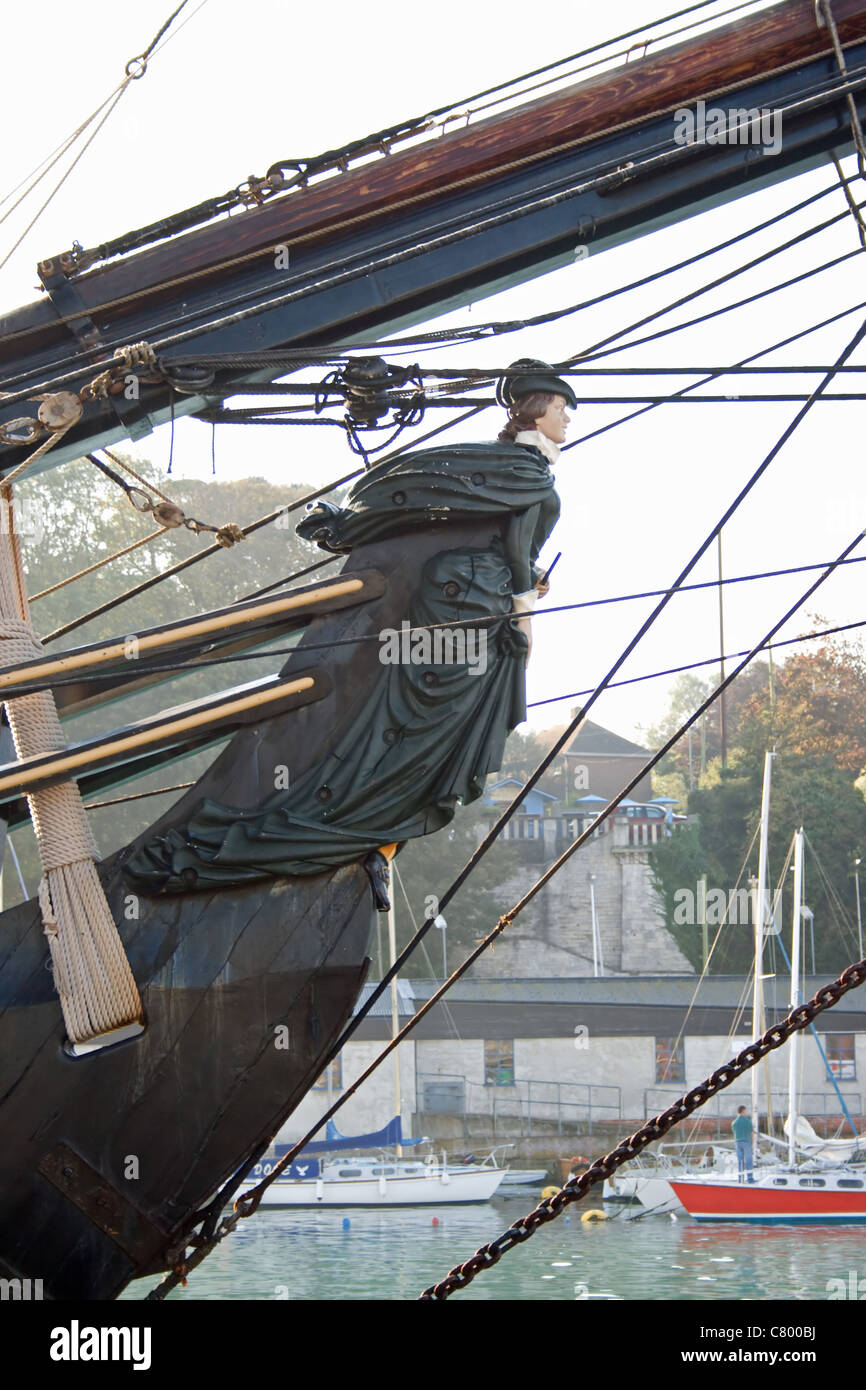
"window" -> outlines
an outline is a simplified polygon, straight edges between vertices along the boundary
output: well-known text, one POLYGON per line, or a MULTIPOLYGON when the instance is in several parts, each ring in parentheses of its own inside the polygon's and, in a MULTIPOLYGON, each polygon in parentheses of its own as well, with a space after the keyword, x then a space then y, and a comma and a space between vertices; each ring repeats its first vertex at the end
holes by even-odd
POLYGON ((655 1042, 656 1052, 656 1082, 685 1083, 684 1046, 682 1039, 670 1038, 656 1038, 655 1042))
POLYGON ((855 1037, 853 1033, 832 1033, 824 1035, 824 1043, 829 1067, 834 1077, 838 1080, 856 1080, 855 1043, 855 1037))
MULTIPOLYGON (((333 1091, 342 1090, 342 1061, 340 1055, 331 1062, 331 1085, 333 1091)), ((327 1070, 317 1080, 312 1089, 315 1090, 327 1090, 328 1081, 327 1078, 327 1070)))
POLYGON ((823 1188, 826 1184, 824 1179, 818 1178, 799 1178, 799 1186, 802 1188, 823 1188))
POLYGON ((513 1041, 487 1040, 484 1044, 485 1085, 514 1085, 513 1041))
POLYGON ((838 1188, 853 1189, 863 1189, 863 1182, 859 1179, 851 1179, 839 1178, 837 1184, 838 1188))

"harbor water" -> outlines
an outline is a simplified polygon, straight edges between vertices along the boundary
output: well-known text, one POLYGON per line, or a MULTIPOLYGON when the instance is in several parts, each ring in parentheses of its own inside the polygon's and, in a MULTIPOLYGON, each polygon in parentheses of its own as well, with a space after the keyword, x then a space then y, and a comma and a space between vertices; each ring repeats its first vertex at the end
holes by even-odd
MULTIPOLYGON (((866 1231, 863 1226, 702 1225, 686 1217, 655 1216, 632 1220, 621 1210, 606 1221, 589 1224, 579 1219, 587 1204, 575 1204, 570 1213, 539 1229, 530 1240, 514 1248, 455 1298, 496 1301, 653 1300, 689 1301, 742 1300, 829 1300, 831 1291, 864 1278, 861 1292, 866 1293, 866 1231)), ((189 1278, 187 1287, 173 1291, 170 1300, 414 1300, 419 1293, 531 1210, 539 1196, 532 1191, 466 1207, 359 1209, 262 1210, 240 1224, 189 1278)), ((157 1281, 151 1278, 130 1284, 122 1298, 140 1300, 157 1281)))

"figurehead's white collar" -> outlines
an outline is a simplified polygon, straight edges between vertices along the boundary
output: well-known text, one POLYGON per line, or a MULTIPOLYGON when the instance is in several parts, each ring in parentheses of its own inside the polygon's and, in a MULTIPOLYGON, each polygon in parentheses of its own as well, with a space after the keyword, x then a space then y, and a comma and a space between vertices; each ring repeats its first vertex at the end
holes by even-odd
POLYGON ((537 430, 524 430, 517 433, 514 443, 532 446, 540 450, 553 466, 557 463, 561 447, 537 430))

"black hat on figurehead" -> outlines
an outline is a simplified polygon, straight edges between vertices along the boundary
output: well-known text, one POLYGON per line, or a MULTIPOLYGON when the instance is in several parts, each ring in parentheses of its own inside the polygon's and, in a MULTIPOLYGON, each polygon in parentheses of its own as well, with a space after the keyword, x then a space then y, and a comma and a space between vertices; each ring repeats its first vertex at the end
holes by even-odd
POLYGON ((510 365, 509 371, 516 374, 502 377, 496 389, 496 398, 498 403, 508 408, 512 407, 520 397, 537 392, 544 392, 563 396, 571 409, 577 408, 577 399, 572 388, 565 380, 556 376, 553 368, 550 364, 540 360, 525 358, 516 361, 510 365))

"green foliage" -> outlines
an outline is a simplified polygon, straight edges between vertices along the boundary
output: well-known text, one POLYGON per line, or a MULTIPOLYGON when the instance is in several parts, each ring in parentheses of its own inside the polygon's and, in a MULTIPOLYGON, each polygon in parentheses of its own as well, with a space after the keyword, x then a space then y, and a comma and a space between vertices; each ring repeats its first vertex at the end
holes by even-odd
MULTIPOLYGON (((453 822, 435 834, 407 842, 395 860, 400 880, 395 895, 398 952, 428 914, 439 910, 437 900, 473 854, 489 821, 475 804, 464 807, 458 805, 453 822)), ((541 849, 526 842, 498 841, 485 856, 442 914, 447 922, 447 958, 449 974, 496 924, 503 907, 495 893, 527 859, 527 851, 541 849)), ((403 973, 417 978, 442 977, 442 944, 440 928, 429 930, 422 949, 416 950, 403 973)), ((378 972, 378 961, 374 956, 374 970, 378 972)))
MULTIPOLYGON (((84 459, 22 482, 16 490, 16 515, 23 533, 22 553, 30 593, 34 596, 159 528, 150 517, 135 512, 124 492, 84 459)), ((228 604, 323 558, 320 550, 295 536, 300 512, 284 515, 227 550, 222 549, 59 639, 52 651, 130 634, 228 604)), ((159 576, 178 561, 198 554, 214 542, 212 533, 195 534, 184 527, 162 532, 157 538, 43 598, 32 598, 32 620, 42 637, 141 582, 159 576)), ((65 738, 70 742, 130 723, 161 710, 268 674, 283 665, 285 657, 228 661, 154 685, 130 697, 63 721, 65 738)), ((301 483, 281 486, 256 478, 225 482, 160 477, 149 464, 134 463, 135 471, 182 508, 187 516, 215 526, 233 522, 242 527, 295 501, 309 489, 301 483)), ((169 807, 180 793, 176 792, 92 811, 90 819, 103 857, 132 839, 169 807)), ((216 745, 98 797, 102 800, 197 779, 220 750, 216 745)), ((26 825, 13 833, 29 897, 34 893, 41 872, 32 831, 26 825)), ((3 884, 6 907, 22 898, 18 877, 7 861, 3 884)), ((276 647, 288 648, 294 639, 277 639, 276 647)))
POLYGON ((702 938, 700 928, 694 924, 675 926, 675 893, 684 886, 694 892, 698 879, 705 870, 705 854, 701 841, 699 825, 695 822, 684 826, 670 838, 663 841, 656 847, 650 857, 650 864, 656 887, 661 897, 669 929, 680 949, 695 969, 701 971, 702 938))

